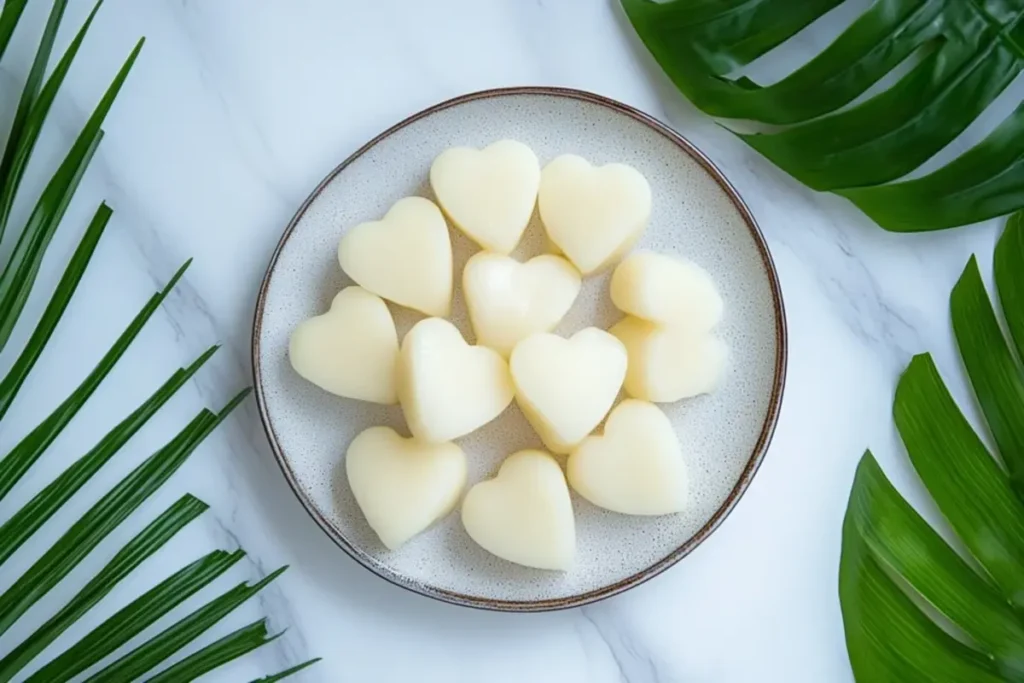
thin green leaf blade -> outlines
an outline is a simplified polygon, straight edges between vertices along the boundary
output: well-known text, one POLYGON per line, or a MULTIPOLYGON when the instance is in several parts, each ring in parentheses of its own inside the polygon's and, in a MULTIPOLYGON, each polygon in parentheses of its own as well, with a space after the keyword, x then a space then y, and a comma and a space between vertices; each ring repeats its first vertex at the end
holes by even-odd
POLYGON ((204 512, 208 507, 205 503, 187 493, 173 504, 123 547, 103 569, 84 587, 54 616, 0 660, 0 681, 8 681, 87 611, 116 587, 118 583, 168 542, 177 532, 204 512))
POLYGON ((187 368, 178 370, 148 399, 98 442, 92 449, 55 479, 30 501, 0 526, 0 566, 98 471, 198 370, 218 348, 214 346, 187 368))
POLYGON ((995 280, 1003 313, 1011 336, 1014 341, 1019 359, 1024 359, 1024 213, 1018 212, 1009 218, 1005 229, 996 246, 993 267, 995 280))
POLYGON ((980 649, 996 659, 1001 672, 1014 675, 1017 680, 1024 679, 1024 626, 1005 600, 988 580, 977 573, 934 531, 891 485, 871 453, 867 451, 859 464, 847 508, 844 534, 856 534, 865 549, 880 566, 901 577, 938 611, 972 637, 980 649))
POLYGON ((231 661, 275 640, 278 636, 268 637, 265 620, 259 620, 233 632, 196 652, 149 679, 147 683, 174 683, 178 681, 191 681, 231 661))
POLYGON ((200 635, 279 576, 288 567, 282 567, 253 585, 242 583, 195 611, 137 648, 86 679, 86 683, 116 683, 140 677, 200 635))
POLYGON ((104 202, 98 209, 64 272, 50 301, 24 349, 0 384, 0 415, 4 414, 13 401, 47 344, 76 290, 112 214, 112 210, 104 202))
POLYGON ((322 658, 318 657, 307 661, 278 673, 253 680, 251 683, 275 683, 291 676, 319 662, 322 658))
POLYGON ((103 96, 59 168, 45 188, 22 233, 0 278, 0 350, 4 347, 26 302, 46 248, 59 224, 102 137, 101 125, 136 59, 143 43, 141 39, 103 96))
POLYGON ((25 8, 28 0, 9 0, 4 3, 0 16, 0 57, 1 59, 19 22, 25 8))
POLYGON ((246 555, 242 551, 228 552, 218 549, 181 569, 110 617, 88 634, 26 679, 26 683, 65 683, 116 650, 198 591, 211 583, 246 555))
POLYGON ((952 292, 950 299, 952 323, 959 349, 975 393, 1003 460, 1010 474, 1011 484, 1019 497, 1024 501, 1024 377, 1004 337, 982 280, 976 259, 972 256, 952 292))
POLYGON ((105 495, 91 508, 0 597, 0 635, 7 631, 27 609, 50 590, 127 517, 175 473, 197 447, 240 403, 251 390, 245 389, 237 395, 216 415, 204 409, 176 437, 140 465, 105 495))
MULTIPOLYGON (((37 83, 32 97, 21 121, 16 117, 15 123, 12 127, 0 166, 0 239, 4 234, 18 188, 50 108, 103 0, 98 0, 40 92, 37 83)), ((37 52, 37 63, 45 64, 37 52)), ((37 78, 43 77, 41 69, 37 78)), ((49 56, 49 46, 45 54, 49 56)))
POLYGON ((203 410, 172 440, 144 462, 105 495, 91 508, 18 579, 0 597, 0 634, 5 633, 27 609, 50 590, 108 535, 174 473, 198 444, 216 418, 211 412, 203 410))
POLYGON ((1017 607, 1024 606, 1024 507, 1011 489, 1008 477, 1000 468, 958 408, 941 379, 929 354, 915 356, 898 383, 893 411, 897 427, 914 467, 939 508, 970 552, 986 570, 1005 598, 1017 607))
MULTIPOLYGON (((0 501, 4 498, 78 412, 123 355, 190 265, 191 258, 175 274, 162 291, 152 296, 118 338, 92 371, 60 405, 23 439, 0 461, 0 501)), ((4 413, 0 409, 0 419, 4 413)))

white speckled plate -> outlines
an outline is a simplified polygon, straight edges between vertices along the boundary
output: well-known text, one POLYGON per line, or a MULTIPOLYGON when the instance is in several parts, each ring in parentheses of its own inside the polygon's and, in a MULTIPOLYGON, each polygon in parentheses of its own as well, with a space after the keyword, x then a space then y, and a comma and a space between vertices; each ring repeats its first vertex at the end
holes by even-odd
MULTIPOLYGON (((360 563, 389 581, 429 596, 464 605, 519 611, 555 609, 584 604, 621 592, 661 572, 687 554, 718 526, 750 482, 767 448, 779 409, 785 373, 786 333, 779 283, 762 237, 745 205, 715 167, 680 136, 650 117, 620 103, 584 92, 545 88, 517 88, 471 94, 437 105, 391 128, 348 158, 316 188, 287 228, 272 259, 259 294, 253 336, 253 361, 258 403, 271 445, 291 487, 325 532, 360 563), (663 406, 680 436, 691 475, 692 506, 685 513, 657 518, 623 516, 602 510, 573 495, 577 524, 577 563, 567 574, 532 570, 497 559, 474 544, 463 530, 457 511, 395 552, 388 552, 363 520, 346 482, 343 461, 347 445, 363 428, 384 423, 406 433, 401 410, 335 397, 302 380, 291 368, 287 356, 289 334, 301 320, 325 311, 335 293, 350 283, 336 261, 336 247, 343 232, 359 222, 378 219, 393 202, 406 195, 432 196, 426 179, 433 157, 454 144, 481 147, 503 138, 516 138, 534 149, 543 164, 560 153, 576 153, 598 164, 625 161, 647 176, 653 191, 653 216, 639 246, 684 256, 704 266, 717 282, 727 306, 719 334, 730 347, 730 363, 721 388, 712 395, 663 406)), ((541 443, 514 403, 500 418, 459 441, 469 456, 470 484, 493 475, 504 456, 541 443)), ((567 335, 592 323, 606 328, 618 318, 608 296, 608 274, 586 280, 582 294, 557 331, 567 335)), ((526 258, 542 252, 546 241, 536 215, 514 256, 526 258)), ((457 282, 474 245, 453 229, 457 282)), ((474 339, 458 286, 452 318, 468 339, 474 339)), ((392 306, 401 335, 419 318, 410 311, 392 306)))

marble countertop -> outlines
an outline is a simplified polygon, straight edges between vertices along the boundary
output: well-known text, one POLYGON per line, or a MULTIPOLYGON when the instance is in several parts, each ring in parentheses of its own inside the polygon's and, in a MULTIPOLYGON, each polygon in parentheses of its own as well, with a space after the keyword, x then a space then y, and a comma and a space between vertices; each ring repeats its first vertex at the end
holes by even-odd
MULTIPOLYGON (((51 539, 202 406, 217 407, 251 380, 249 342, 255 294, 273 247, 296 208, 327 172, 374 134, 426 106, 466 92, 508 85, 555 85, 586 89, 629 103, 669 123, 705 151, 736 185, 762 226, 781 276, 790 333, 789 371, 783 410, 769 455, 742 502, 712 538, 669 572, 619 597, 580 609, 536 615, 496 614, 444 605, 393 587, 361 568, 328 540, 293 497, 271 455, 251 400, 209 439, 166 487, 25 618, 39 624, 149 518, 187 490, 209 502, 212 508, 50 648, 54 653, 181 564, 217 547, 244 547, 249 557, 188 606, 287 563, 291 570, 217 628, 221 635, 265 613, 284 638, 207 678, 241 682, 317 655, 325 660, 295 680, 614 683, 851 681, 836 590, 841 524, 856 462, 867 446, 915 504, 924 499, 895 435, 889 412, 896 379, 912 354, 930 349, 959 399, 967 397, 946 314, 948 292, 972 251, 987 270, 999 223, 929 235, 887 235, 841 200, 802 188, 683 100, 637 47, 613 0, 438 0, 434 2, 298 0, 163 0, 145 3, 107 1, 57 102, 25 186, 37 192, 136 39, 145 34, 147 44, 105 127, 107 134, 46 260, 25 317, 37 317, 97 202, 106 198, 116 212, 68 315, 0 432, 0 452, 8 450, 78 382, 145 300, 190 256, 196 262, 97 395, 18 488, 11 504, 21 503, 140 402, 172 371, 215 343, 224 345, 214 359, 44 531, 51 539)), ((34 3, 0 71, 4 92, 11 92, 25 75, 48 3, 34 3)), ((58 48, 66 44, 91 3, 72 2, 58 48)), ((0 588, 46 548, 35 541, 21 551, 0 588)), ((31 330, 22 324, 10 344, 17 349, 31 330)), ((10 350, 0 357, 0 370, 14 359, 10 350)))

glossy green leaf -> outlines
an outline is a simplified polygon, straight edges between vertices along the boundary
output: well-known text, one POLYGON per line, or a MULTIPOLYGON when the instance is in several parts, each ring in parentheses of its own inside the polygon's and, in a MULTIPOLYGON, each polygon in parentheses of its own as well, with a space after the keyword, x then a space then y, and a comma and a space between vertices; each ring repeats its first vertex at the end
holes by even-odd
POLYGON ((244 556, 242 551, 229 552, 217 550, 183 568, 117 612, 76 643, 26 679, 26 683, 65 683, 105 657, 127 642, 222 574, 244 556))
POLYGON ((216 668, 275 640, 280 634, 268 637, 265 620, 260 620, 235 631, 192 654, 151 678, 147 679, 147 683, 175 683, 179 681, 191 681, 216 668))
POLYGON ((62 163, 46 187, 30 216, 0 277, 0 350, 4 347, 27 300, 46 249, 55 232, 102 137, 101 126, 140 51, 144 41, 140 40, 106 91, 62 163))
POLYGON ((982 143, 938 171, 919 179, 885 185, 919 168, 969 126, 1024 68, 1024 5, 994 0, 876 0, 825 48, 779 82, 763 86, 731 72, 767 53, 839 4, 825 0, 786 2, 767 0, 620 0, 637 34, 671 80, 695 105, 714 116, 789 126, 777 132, 742 135, 742 139, 787 172, 814 189, 835 191, 847 197, 884 228, 905 231, 932 230, 975 222, 1024 208, 1023 129, 1017 111, 982 143), (919 60, 894 83, 857 103, 856 99, 910 57, 919 60))
MULTIPOLYGON (((32 466, 78 412, 123 355, 148 321, 171 291, 190 264, 190 259, 177 272, 163 289, 151 297, 90 373, 64 401, 5 456, 0 461, 0 501, 6 496, 28 469, 32 466)), ((0 404, 1 419, 10 402, 0 404)))
POLYGON ((952 292, 950 300, 952 324, 960 352, 976 395, 1003 460, 1009 471, 1012 486, 1020 499, 1024 501, 1024 375, 1014 357, 1000 327, 981 278, 976 259, 972 257, 952 292))
POLYGON ((1001 305, 1010 335, 1016 346, 1018 358, 1024 359, 1024 213, 1016 213, 1008 220, 1007 226, 996 247, 993 266, 995 279, 1001 305))
POLYGON ((857 681, 864 683, 990 683, 1005 682, 988 658, 950 636, 924 614, 882 569, 860 541, 856 532, 844 526, 844 538, 840 563, 839 590, 850 660, 857 681))
POLYGON ((200 635, 279 576, 287 567, 282 567, 255 584, 240 584, 192 613, 87 679, 85 683, 117 683, 136 679, 152 669, 200 635))
MULTIPOLYGON (((928 353, 914 357, 899 381, 892 409, 899 434, 924 487, 957 536, 958 543, 951 547, 894 489, 869 451, 859 466, 845 517, 840 575, 840 595, 850 660, 858 682, 1005 681, 1024 682, 1024 444, 1024 377, 990 300, 976 260, 972 257, 949 297, 952 325, 967 375, 999 452, 994 456, 956 404, 928 353)), ((1011 330, 1020 323, 1018 306, 1024 267, 1020 217, 1013 217, 996 250, 995 268, 1001 303, 1011 330)))
POLYGON ((912 462, 932 498, 971 553, 987 571, 1004 596, 1014 605, 1024 608, 1024 506, 1012 491, 1008 477, 985 447, 950 395, 929 354, 914 357, 898 383, 894 405, 894 416, 898 430, 912 462))
POLYGON ((0 383, 0 416, 4 413, 15 397, 42 353, 73 296, 99 241, 113 212, 105 203, 99 207, 69 263, 40 320, 29 339, 24 349, 0 383))
MULTIPOLYGON (((972 569, 909 505, 892 486, 869 451, 860 461, 847 510, 844 531, 844 553, 848 544, 856 544, 858 553, 871 555, 878 565, 901 577, 926 601, 966 633, 987 653, 1000 662, 1001 669, 1024 676, 1024 624, 989 580, 972 569)), ((891 648, 901 647, 900 638, 885 638, 891 648)))
POLYGON ((122 580, 143 562, 168 542, 174 535, 208 508, 206 504, 187 493, 122 548, 109 563, 51 618, 0 660, 0 681, 9 681, 27 664, 79 618, 111 591, 122 580))
POLYGON ((129 415, 104 437, 87 453, 63 472, 19 510, 0 526, 0 566, 98 471, 205 363, 218 348, 214 346, 187 368, 175 371, 167 381, 145 402, 129 415))

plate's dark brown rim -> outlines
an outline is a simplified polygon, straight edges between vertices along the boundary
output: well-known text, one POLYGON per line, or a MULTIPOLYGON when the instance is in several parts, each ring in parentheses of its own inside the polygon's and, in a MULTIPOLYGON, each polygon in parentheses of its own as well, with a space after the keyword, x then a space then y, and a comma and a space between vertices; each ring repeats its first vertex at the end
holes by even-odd
POLYGON ((526 612, 557 610, 585 605, 613 596, 653 578, 683 558, 707 538, 729 514, 748 487, 763 460, 775 429, 781 405, 787 366, 788 342, 785 314, 778 275, 761 230, 751 212, 736 190, 712 162, 686 139, 658 120, 626 104, 586 91, 553 87, 510 87, 475 92, 444 101, 409 117, 375 137, 331 171, 303 203, 287 226, 272 256, 259 290, 254 319, 251 346, 255 395, 261 420, 275 457, 289 485, 307 511, 330 538, 357 562, 384 579, 407 590, 449 603, 488 610, 526 612), (710 174, 725 191, 743 217, 757 246, 770 282, 776 321, 776 358, 773 384, 767 416, 750 458, 736 485, 722 505, 701 529, 681 546, 651 566, 623 580, 596 590, 568 597, 533 601, 506 601, 462 594, 411 581, 396 574, 352 545, 320 512, 302 491, 278 443, 265 404, 259 352, 262 320, 268 287, 280 253, 305 211, 333 178, 372 147, 395 132, 434 113, 475 100, 515 95, 539 95, 569 98, 603 106, 630 117, 647 125, 681 148, 710 174))

